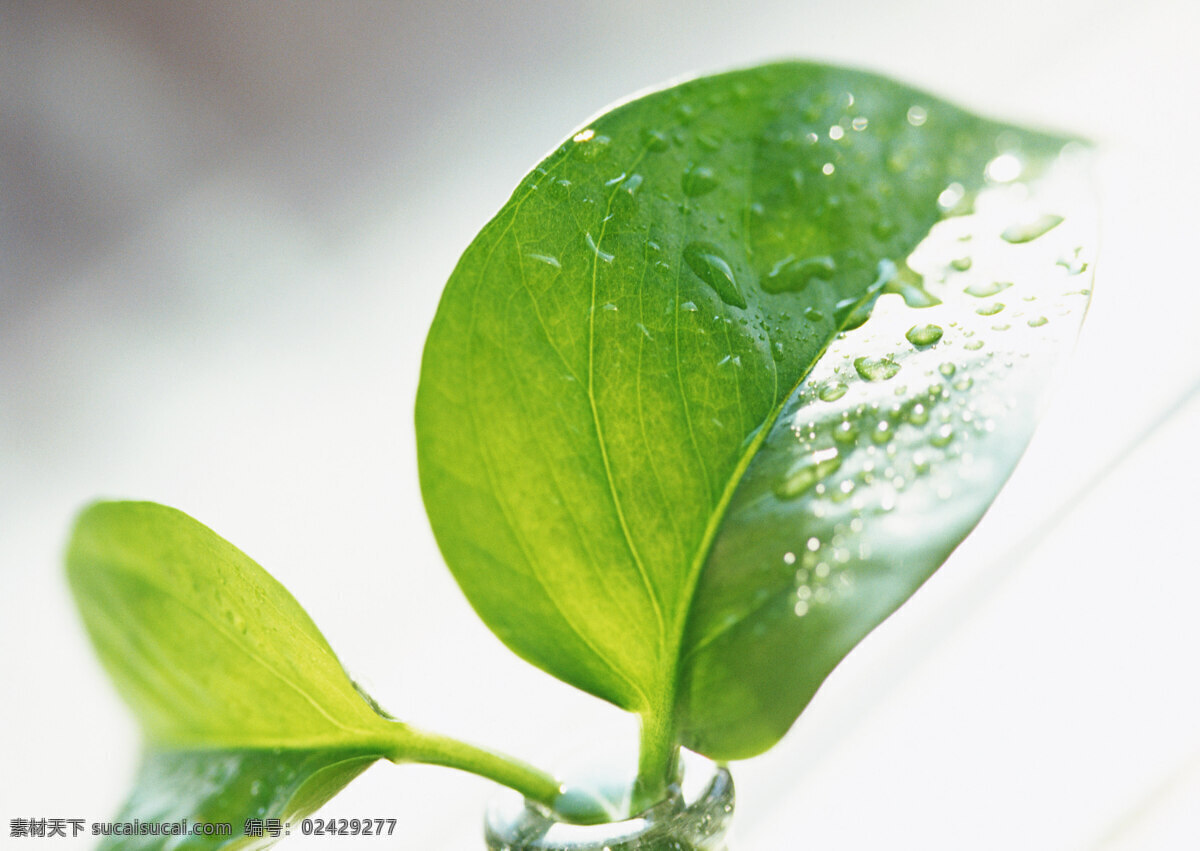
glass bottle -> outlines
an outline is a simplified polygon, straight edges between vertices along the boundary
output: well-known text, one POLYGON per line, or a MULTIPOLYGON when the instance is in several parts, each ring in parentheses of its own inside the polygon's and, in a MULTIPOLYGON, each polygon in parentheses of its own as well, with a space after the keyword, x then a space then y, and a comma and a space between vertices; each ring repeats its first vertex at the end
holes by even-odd
POLYGON ((682 779, 672 787, 666 799, 640 815, 626 820, 589 825, 574 824, 558 819, 552 812, 513 793, 493 803, 485 817, 485 837, 489 851, 728 851, 727 836, 734 805, 734 787, 728 770, 694 754, 684 752, 682 760, 682 779))

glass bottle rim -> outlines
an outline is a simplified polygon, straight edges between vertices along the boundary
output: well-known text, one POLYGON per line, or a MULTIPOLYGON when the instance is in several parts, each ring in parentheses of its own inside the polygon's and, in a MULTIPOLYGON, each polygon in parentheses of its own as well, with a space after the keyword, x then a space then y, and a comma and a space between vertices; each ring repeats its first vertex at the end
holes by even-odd
POLYGON ((508 792, 489 806, 485 819, 485 835, 489 848, 517 851, 593 851, 640 847, 634 843, 671 836, 681 832, 693 834, 693 840, 723 835, 732 816, 734 797, 732 777, 726 768, 692 752, 682 751, 681 756, 681 779, 667 798, 639 815, 623 820, 586 825, 563 821, 541 806, 508 792))

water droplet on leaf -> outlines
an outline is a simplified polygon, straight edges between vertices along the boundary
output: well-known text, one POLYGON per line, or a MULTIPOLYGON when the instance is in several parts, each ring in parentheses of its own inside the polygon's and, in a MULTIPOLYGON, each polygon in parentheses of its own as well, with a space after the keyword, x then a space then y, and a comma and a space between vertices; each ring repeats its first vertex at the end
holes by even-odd
POLYGON ((906 339, 913 345, 919 347, 925 347, 930 346, 938 342, 943 336, 943 329, 939 326, 935 324, 927 324, 911 327, 905 334, 906 339))
POLYGON ((614 258, 613 254, 601 250, 591 234, 586 232, 585 237, 586 243, 591 252, 600 260, 606 263, 611 263, 614 258))
POLYGON ((841 456, 835 448, 829 448, 814 453, 789 471, 785 479, 776 489, 776 495, 782 499, 793 499, 805 493, 820 481, 840 468, 842 461, 841 456))
POLYGON ((972 284, 965 288, 963 292, 974 297, 980 298, 984 298, 992 296, 1012 286, 1012 282, 990 281, 992 282, 980 282, 972 284))
POLYGON ((762 282, 763 289, 769 293, 792 292, 799 292, 806 288, 814 277, 828 281, 836 271, 836 263, 831 256, 821 256, 798 259, 790 255, 776 263, 762 282))
POLYGON ((848 388, 844 383, 835 380, 828 382, 821 386, 818 395, 821 400, 828 402, 836 401, 844 396, 848 388))
POLYGON ((656 130, 648 130, 645 134, 644 142, 648 150, 652 152, 660 153, 667 150, 670 146, 669 138, 663 132, 656 130))
POLYGON ((532 253, 527 255, 528 258, 545 264, 557 269, 561 268, 561 264, 557 257, 551 255, 541 254, 534 254, 532 253))
POLYGON ((699 278, 710 286, 725 303, 740 308, 746 308, 746 302, 739 289, 732 268, 715 245, 705 242, 693 242, 686 246, 683 253, 686 263, 699 278))
POLYGON ((684 172, 681 182, 684 194, 690 197, 696 197, 704 195, 716 189, 719 184, 712 169, 706 166, 693 166, 684 172))
POLYGON ((880 358, 860 357, 854 360, 855 371, 865 380, 875 382, 888 380, 894 377, 900 370, 900 365, 890 357, 886 356, 880 358))
POLYGON ((953 427, 947 424, 942 424, 936 431, 930 441, 933 446, 941 448, 946 446, 954 439, 954 432, 953 427))
POLYGON ((1015 224, 1008 227, 1001 233, 1001 238, 1010 243, 1017 244, 1025 243, 1035 240, 1063 222, 1064 217, 1051 214, 1044 214, 1031 221, 1015 224))

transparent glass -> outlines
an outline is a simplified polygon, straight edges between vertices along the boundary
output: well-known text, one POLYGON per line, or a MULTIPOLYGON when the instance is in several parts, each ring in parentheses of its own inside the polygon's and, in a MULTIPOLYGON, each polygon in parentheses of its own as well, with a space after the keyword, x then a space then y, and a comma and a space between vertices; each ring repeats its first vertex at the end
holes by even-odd
POLYGON ((485 837, 489 851, 728 851, 727 836, 734 805, 734 790, 731 776, 726 769, 693 754, 685 754, 682 763, 682 780, 671 788, 668 798, 637 817, 621 821, 592 825, 571 824, 558 819, 544 808, 513 794, 496 801, 488 810, 485 821, 485 837))

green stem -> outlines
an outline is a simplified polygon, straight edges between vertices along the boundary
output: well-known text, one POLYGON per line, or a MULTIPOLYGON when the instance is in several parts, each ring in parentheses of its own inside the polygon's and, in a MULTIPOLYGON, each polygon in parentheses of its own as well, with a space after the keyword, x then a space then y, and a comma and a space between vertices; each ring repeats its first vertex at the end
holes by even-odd
POLYGON ((678 766, 679 745, 676 740, 672 712, 668 711, 641 715, 641 729, 638 774, 633 790, 632 809, 634 814, 642 812, 665 798, 668 786, 675 780, 678 766))
POLYGON ((396 736, 397 742, 390 759, 395 763, 416 762, 445 766, 465 771, 488 778, 516 791, 525 797, 552 809, 562 790, 560 782, 553 776, 522 761, 447 737, 401 724, 404 733, 396 736))

